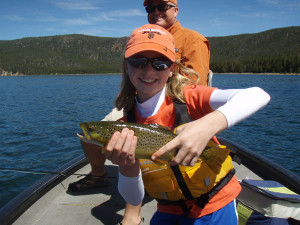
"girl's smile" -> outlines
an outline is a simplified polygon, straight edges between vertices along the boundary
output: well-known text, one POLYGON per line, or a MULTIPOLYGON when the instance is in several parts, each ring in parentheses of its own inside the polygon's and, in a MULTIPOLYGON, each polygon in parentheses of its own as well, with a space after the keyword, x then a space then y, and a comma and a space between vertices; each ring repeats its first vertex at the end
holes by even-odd
POLYGON ((147 83, 152 83, 156 80, 150 79, 140 79, 144 82, 147 83))

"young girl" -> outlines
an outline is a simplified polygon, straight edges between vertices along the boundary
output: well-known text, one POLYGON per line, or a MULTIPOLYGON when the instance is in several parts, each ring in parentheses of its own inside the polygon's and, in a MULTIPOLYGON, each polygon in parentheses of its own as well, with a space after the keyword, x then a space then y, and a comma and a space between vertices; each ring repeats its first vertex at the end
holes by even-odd
MULTIPOLYGON (((136 122, 146 124, 156 123, 174 129, 175 113, 173 100, 184 102, 193 121, 181 126, 176 130, 178 136, 152 155, 152 160, 156 160, 165 153, 173 149, 178 149, 178 153, 169 163, 167 170, 179 164, 181 170, 192 168, 195 175, 202 166, 197 161, 208 142, 212 139, 216 140, 215 135, 248 117, 266 105, 270 101, 270 96, 260 88, 220 90, 216 88, 194 85, 191 80, 178 74, 178 70, 193 76, 198 75, 192 70, 184 67, 179 63, 175 61, 175 50, 173 37, 168 31, 159 26, 149 24, 135 30, 131 35, 126 47, 121 91, 116 101, 116 105, 119 110, 123 108, 126 113, 133 112, 136 122)), ((234 201, 239 193, 241 188, 235 176, 231 176, 229 180, 217 193, 210 197, 204 205, 198 204, 197 198, 186 200, 185 196, 174 200, 171 193, 182 193, 174 189, 170 193, 163 191, 162 199, 171 199, 170 204, 162 204, 160 197, 154 196, 159 199, 158 210, 151 220, 151 224, 237 224, 237 218, 234 201), (172 204, 172 201, 181 203, 181 205, 172 204)), ((120 171, 118 185, 119 191, 125 200, 129 203, 136 206, 141 204, 144 194, 144 188, 151 193, 157 178, 149 179, 144 177, 146 169, 141 172, 140 166, 144 166, 134 156, 137 139, 133 131, 126 128, 120 132, 116 132, 112 137, 106 148, 106 158, 119 165, 120 171)), ((227 174, 222 175, 214 170, 204 169, 204 173, 211 174, 208 178, 221 176, 222 180, 227 174)), ((233 166, 229 155, 220 171, 226 171, 233 166)), ((162 183, 158 183, 155 187, 158 191, 169 182, 168 177, 163 176, 162 183)), ((207 181, 204 175, 204 179, 195 177, 204 185, 211 185, 211 179, 207 181)), ((128 121, 127 115, 122 121, 128 121)), ((193 188, 193 183, 189 187, 193 188)), ((180 189, 176 185, 175 189, 180 189)))

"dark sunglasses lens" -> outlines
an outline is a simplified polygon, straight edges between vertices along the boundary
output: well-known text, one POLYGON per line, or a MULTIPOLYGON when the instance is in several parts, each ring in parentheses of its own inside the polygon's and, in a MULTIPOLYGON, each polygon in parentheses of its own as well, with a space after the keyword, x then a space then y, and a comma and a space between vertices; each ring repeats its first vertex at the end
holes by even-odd
POLYGON ((132 66, 136 68, 140 68, 141 69, 145 67, 147 63, 147 58, 141 58, 137 59, 133 58, 128 58, 128 63, 132 66))
POLYGON ((166 4, 164 3, 157 5, 157 9, 161 12, 165 11, 170 7, 166 4))
POLYGON ((153 68, 158 71, 162 71, 165 70, 170 67, 173 63, 173 62, 166 59, 156 58, 152 59, 148 59, 145 57, 141 58, 137 58, 139 59, 133 58, 128 58, 127 60, 130 65, 136 68, 140 69, 144 69, 149 61, 150 61, 153 68))
POLYGON ((149 5, 145 7, 147 8, 145 8, 147 13, 152 13, 154 12, 156 8, 161 12, 167 11, 170 6, 171 8, 171 6, 165 3, 161 3, 161 4, 155 6, 153 5, 149 5))
POLYGON ((152 65, 155 70, 160 71, 166 70, 168 68, 173 64, 171 63, 173 62, 169 61, 153 60, 152 65))
POLYGON ((147 13, 153 13, 154 12, 156 7, 155 6, 147 5, 149 6, 145 6, 147 7, 145 8, 147 13))

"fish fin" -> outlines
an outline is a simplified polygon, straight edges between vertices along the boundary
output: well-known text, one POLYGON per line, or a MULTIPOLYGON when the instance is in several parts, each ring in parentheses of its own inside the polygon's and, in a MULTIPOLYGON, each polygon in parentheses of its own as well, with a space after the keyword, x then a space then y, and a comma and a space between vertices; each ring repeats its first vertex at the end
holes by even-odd
POLYGON ((156 160, 152 162, 154 162, 154 163, 160 166, 163 166, 168 167, 169 165, 168 161, 160 160, 156 160))
POLYGON ((187 123, 185 123, 180 125, 176 127, 175 126, 173 133, 176 134, 178 128, 186 124, 187 123))
POLYGON ((222 165, 227 158, 230 152, 231 151, 224 146, 221 145, 217 147, 207 147, 201 154, 199 159, 201 159, 206 162, 209 167, 214 171, 217 173, 219 173, 222 166, 222 165))

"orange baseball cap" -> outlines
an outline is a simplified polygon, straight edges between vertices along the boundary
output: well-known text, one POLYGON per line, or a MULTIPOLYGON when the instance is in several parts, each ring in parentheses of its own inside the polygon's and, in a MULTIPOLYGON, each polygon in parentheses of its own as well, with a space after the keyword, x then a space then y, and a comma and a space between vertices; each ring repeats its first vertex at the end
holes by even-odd
POLYGON ((172 35, 167 30, 160 26, 152 24, 147 24, 133 31, 126 46, 125 54, 125 58, 128 58, 134 55, 144 51, 154 51, 160 53, 169 59, 174 62, 175 60, 175 50, 174 39, 172 35))
MULTIPOLYGON (((177 0, 162 0, 160 1, 166 2, 170 2, 176 5, 177 7, 177 0)), ((149 0, 145 0, 143 5, 146 6, 149 4, 149 0)))

